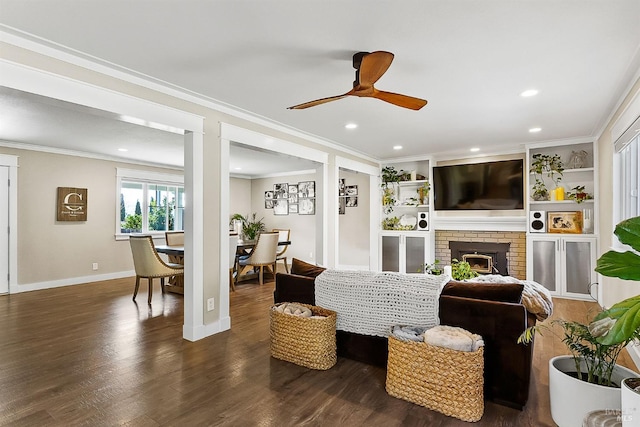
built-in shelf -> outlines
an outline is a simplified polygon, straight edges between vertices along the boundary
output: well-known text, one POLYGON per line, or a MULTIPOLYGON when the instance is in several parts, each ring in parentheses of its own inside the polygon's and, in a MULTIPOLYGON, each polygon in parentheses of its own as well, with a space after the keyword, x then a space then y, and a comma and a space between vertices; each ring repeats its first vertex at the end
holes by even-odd
POLYGON ((429 205, 393 205, 394 209, 397 208, 429 208, 429 205))
POLYGON ((590 200, 584 200, 583 202, 579 203, 573 200, 568 200, 554 201, 550 200, 544 201, 530 201, 529 204, 531 205, 552 204, 576 204, 578 205, 588 203, 593 204, 595 200, 591 199, 588 199, 590 200))
POLYGON ((402 181, 398 182, 398 185, 401 186, 415 186, 430 182, 427 180, 417 180, 415 181, 402 181))
MULTIPOLYGON (((565 174, 569 174, 585 172, 593 172, 595 168, 591 167, 586 167, 586 168, 566 169, 563 170, 563 175, 565 174)), ((534 175, 534 173, 530 171, 530 175, 534 175)))

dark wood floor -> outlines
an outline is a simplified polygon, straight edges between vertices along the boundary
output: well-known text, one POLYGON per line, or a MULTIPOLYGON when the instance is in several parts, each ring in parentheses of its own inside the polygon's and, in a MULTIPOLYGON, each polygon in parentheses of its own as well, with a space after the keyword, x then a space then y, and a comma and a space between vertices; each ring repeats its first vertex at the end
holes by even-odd
MULTIPOLYGON (((255 283, 240 284, 231 296, 232 330, 192 343, 182 339, 182 296, 173 294, 162 295, 157 284, 151 309, 147 305, 144 285, 136 305, 131 299, 135 279, 129 278, 0 297, 0 425, 23 426, 159 426, 203 426, 216 425, 239 426, 289 426, 293 425, 326 426, 466 426, 470 424, 389 396, 385 391, 385 370, 342 358, 329 371, 315 371, 270 358, 268 309, 272 304, 273 281, 260 286, 255 283)), ((483 419, 474 425, 493 426, 553 426, 549 411, 547 362, 551 356, 565 353, 562 344, 552 337, 544 336, 536 341, 532 389, 528 405, 522 412, 487 402, 483 419)), ((578 316, 588 308, 587 302, 557 301, 556 315, 578 316)), ((625 353, 622 365, 634 367, 625 353)))

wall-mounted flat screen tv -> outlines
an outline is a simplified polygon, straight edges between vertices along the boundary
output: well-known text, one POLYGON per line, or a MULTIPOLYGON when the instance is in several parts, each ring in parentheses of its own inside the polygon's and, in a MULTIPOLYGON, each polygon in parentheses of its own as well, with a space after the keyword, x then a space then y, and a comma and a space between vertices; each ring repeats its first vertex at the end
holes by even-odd
POLYGON ((523 191, 523 159, 445 166, 437 166, 433 168, 435 210, 512 210, 524 208, 523 191))

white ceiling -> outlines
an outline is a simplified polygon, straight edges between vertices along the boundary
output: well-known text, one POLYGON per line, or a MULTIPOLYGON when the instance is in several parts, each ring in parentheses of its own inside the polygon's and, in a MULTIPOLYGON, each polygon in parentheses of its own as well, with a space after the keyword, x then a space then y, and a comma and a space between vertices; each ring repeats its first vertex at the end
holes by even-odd
MULTIPOLYGON (((480 147, 483 152, 517 149, 525 143, 597 136, 613 109, 640 71, 640 0, 492 0, 346 1, 310 0, 128 1, 98 0, 87 1, 65 0, 48 1, 0 0, 0 30, 25 32, 74 51, 122 67, 268 119, 381 159, 430 154, 466 155, 470 147, 480 147), (374 99, 351 97, 304 110, 286 110, 288 106, 349 91, 355 77, 350 58, 357 51, 387 50, 396 54, 393 64, 375 87, 427 99, 430 103, 419 112, 408 110, 374 99), (521 98, 518 93, 533 87, 541 92, 533 98, 521 98), (355 131, 343 128, 348 121, 360 125, 355 131), (529 134, 531 127, 542 127, 541 133, 529 134), (396 143, 405 147, 399 152, 391 149, 396 143)), ((140 146, 152 144, 155 154, 178 148, 155 130, 151 140, 129 125, 116 138, 107 134, 84 139, 83 146, 112 147, 129 137, 139 139, 140 146)), ((23 125, 8 139, 45 144, 56 144, 23 125)), ((168 160, 176 157, 167 151, 168 160)))

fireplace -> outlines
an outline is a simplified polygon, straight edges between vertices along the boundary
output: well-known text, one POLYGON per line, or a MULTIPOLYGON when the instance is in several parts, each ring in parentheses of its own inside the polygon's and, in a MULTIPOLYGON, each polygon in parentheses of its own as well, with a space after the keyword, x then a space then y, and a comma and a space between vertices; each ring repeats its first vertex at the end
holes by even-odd
POLYGON ((507 254, 510 248, 510 243, 472 242, 450 241, 449 246, 451 253, 451 259, 456 259, 469 262, 472 269, 482 274, 499 274, 505 276, 509 276, 508 267, 507 254))

